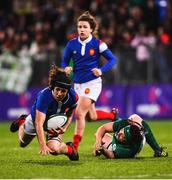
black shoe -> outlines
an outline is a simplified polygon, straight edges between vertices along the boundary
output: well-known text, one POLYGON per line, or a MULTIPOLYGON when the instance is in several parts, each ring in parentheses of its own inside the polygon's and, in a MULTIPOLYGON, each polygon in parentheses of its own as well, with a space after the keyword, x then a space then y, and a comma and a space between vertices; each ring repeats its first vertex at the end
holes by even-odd
POLYGON ((160 150, 156 151, 155 150, 154 157, 167 157, 168 156, 168 152, 165 151, 163 147, 161 147, 160 150))
POLYGON ((67 154, 67 155, 71 161, 78 161, 79 159, 79 155, 75 147, 74 148, 74 144, 71 142, 67 142, 66 145, 72 147, 72 151, 73 149, 72 154, 67 154))
POLYGON ((19 127, 19 126, 21 123, 22 120, 24 122, 26 117, 28 116, 26 115, 21 115, 17 120, 13 121, 10 127, 10 131, 13 132, 14 132, 18 131, 19 127))

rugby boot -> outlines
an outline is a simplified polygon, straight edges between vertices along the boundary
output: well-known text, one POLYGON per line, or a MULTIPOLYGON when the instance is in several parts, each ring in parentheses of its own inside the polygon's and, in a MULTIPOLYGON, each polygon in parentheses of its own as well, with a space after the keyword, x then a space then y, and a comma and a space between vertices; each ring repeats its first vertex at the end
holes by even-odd
POLYGON ((18 130, 21 124, 22 125, 25 121, 25 117, 26 119, 27 115, 21 115, 20 117, 11 123, 10 130, 11 132, 15 132, 18 131, 18 130))
POLYGON ((155 151, 154 153, 154 157, 167 157, 168 156, 168 152, 165 151, 163 146, 162 148, 161 146, 160 150, 155 151))
POLYGON ((75 147, 74 148, 74 144, 71 142, 67 142, 66 145, 71 147, 72 149, 72 153, 70 154, 66 154, 69 158, 71 161, 78 161, 79 159, 79 155, 75 147))

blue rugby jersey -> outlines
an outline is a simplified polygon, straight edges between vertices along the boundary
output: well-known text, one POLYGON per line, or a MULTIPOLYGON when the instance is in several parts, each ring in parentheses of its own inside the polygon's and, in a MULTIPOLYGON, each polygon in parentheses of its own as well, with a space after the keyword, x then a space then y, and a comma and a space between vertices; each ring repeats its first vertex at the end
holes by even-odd
POLYGON ((63 102, 57 102, 54 98, 52 94, 52 90, 49 90, 51 89, 47 87, 38 93, 37 97, 31 109, 31 112, 32 120, 35 121, 36 111, 36 109, 45 114, 46 114, 46 119, 50 118, 48 117, 54 114, 65 114, 67 110, 67 113, 72 113, 73 109, 75 108, 77 104, 78 96, 76 92, 71 88, 68 93, 66 97, 61 101, 63 102))
POLYGON ((114 56, 105 43, 97 39, 91 35, 85 41, 81 41, 79 37, 73 39, 69 41, 65 48, 62 60, 62 65, 61 63, 62 68, 64 68, 68 66, 71 59, 73 60, 74 66, 73 73, 74 71, 74 82, 77 83, 84 83, 97 78, 92 72, 91 70, 94 68, 99 68, 101 69, 102 73, 103 73, 109 70, 116 62, 116 56, 114 56), (107 60, 107 63, 100 68, 99 63, 101 54, 104 58, 108 59, 107 60))

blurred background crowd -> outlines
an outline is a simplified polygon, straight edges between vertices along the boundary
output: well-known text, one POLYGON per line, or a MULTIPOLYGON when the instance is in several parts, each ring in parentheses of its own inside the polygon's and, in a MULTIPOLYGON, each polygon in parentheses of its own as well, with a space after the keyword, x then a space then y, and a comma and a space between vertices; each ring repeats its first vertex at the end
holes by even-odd
MULTIPOLYGON (((99 23, 99 38, 107 43, 110 49, 117 55, 118 59, 117 66, 103 76, 104 84, 134 84, 157 83, 172 83, 172 5, 172 1, 168 0, 27 0, 23 1, 19 0, 4 0, 0 2, 0 90, 5 91, 14 91, 19 93, 24 91, 30 87, 39 87, 47 85, 49 68, 53 64, 60 65, 64 47, 69 40, 77 36, 76 31, 76 19, 84 10, 89 10, 91 14, 95 16, 99 23)), ((104 58, 101 62, 104 63, 104 58)))

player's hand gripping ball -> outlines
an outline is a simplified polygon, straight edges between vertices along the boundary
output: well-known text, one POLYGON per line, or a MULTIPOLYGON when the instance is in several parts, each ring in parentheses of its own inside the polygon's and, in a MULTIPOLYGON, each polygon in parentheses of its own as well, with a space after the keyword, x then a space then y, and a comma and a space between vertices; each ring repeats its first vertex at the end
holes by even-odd
POLYGON ((64 127, 66 125, 67 121, 67 116, 63 115, 56 115, 57 114, 50 116, 50 117, 47 122, 47 130, 55 129, 64 127))

